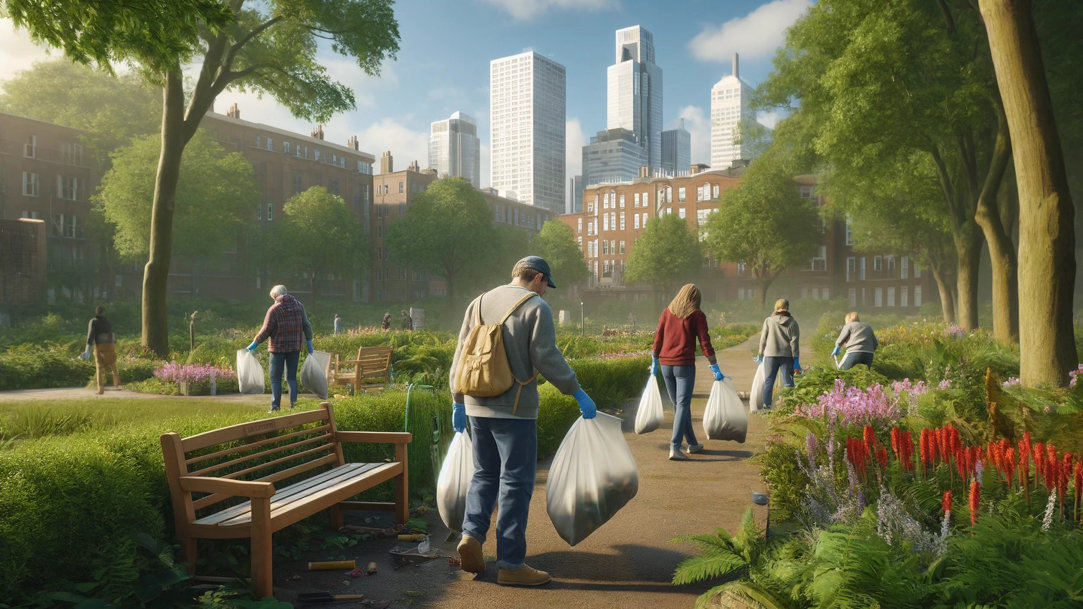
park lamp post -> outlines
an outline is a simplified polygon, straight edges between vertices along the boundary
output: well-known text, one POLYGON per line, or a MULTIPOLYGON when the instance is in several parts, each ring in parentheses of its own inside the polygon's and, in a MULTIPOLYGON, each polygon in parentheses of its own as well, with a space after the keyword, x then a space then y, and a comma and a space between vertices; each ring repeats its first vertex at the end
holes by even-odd
POLYGON ((580 304, 581 306, 581 335, 585 335, 585 322, 584 303, 582 300, 580 304))

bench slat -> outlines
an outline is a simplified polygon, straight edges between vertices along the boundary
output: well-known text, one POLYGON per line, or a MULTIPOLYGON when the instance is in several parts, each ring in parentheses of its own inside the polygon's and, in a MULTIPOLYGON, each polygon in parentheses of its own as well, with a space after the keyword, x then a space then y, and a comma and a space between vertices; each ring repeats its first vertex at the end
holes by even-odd
POLYGON ((328 421, 327 411, 323 409, 316 409, 287 415, 232 425, 187 437, 182 439, 182 446, 185 453, 191 452, 219 444, 223 444, 237 440, 265 434, 318 421, 328 421))
MULTIPOLYGON (((317 459, 308 461, 286 469, 278 471, 258 479, 258 481, 272 483, 292 477, 309 470, 326 465, 338 465, 337 454, 333 452, 317 459)), ((218 494, 212 494, 193 500, 193 509, 198 511, 233 497, 232 495, 218 494)))
MULTIPOLYGON (((320 493, 343 486, 380 470, 395 467, 395 463, 349 463, 318 475, 277 490, 275 494, 270 498, 272 518, 279 512, 290 509, 293 502, 307 498, 315 498, 320 493)), ((196 525, 236 526, 248 524, 251 519, 251 506, 249 500, 242 503, 196 520, 196 525)))
POLYGON ((327 433, 322 435, 305 438, 294 437, 294 441, 285 444, 272 446, 263 450, 251 453, 198 470, 190 471, 189 475, 215 475, 216 471, 227 470, 254 461, 258 466, 235 471, 220 477, 235 478, 239 475, 246 474, 286 460, 309 454, 320 447, 333 447, 331 434, 327 433), (317 446, 301 451, 290 453, 274 460, 268 461, 271 457, 283 453, 287 453, 301 447, 310 446, 317 443, 321 443, 317 446))
POLYGON ((186 459, 184 465, 189 466, 196 465, 203 462, 217 458, 226 457, 230 455, 264 446, 272 443, 290 439, 295 437, 317 433, 323 433, 325 437, 330 438, 330 425, 326 423, 321 425, 302 429, 297 431, 285 434, 277 435, 262 440, 245 443, 225 449, 186 459))

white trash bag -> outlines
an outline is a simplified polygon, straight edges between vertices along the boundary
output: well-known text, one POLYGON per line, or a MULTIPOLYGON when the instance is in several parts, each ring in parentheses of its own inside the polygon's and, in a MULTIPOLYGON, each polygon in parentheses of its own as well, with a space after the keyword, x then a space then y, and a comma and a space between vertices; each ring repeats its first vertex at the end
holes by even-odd
MULTIPOLYGON (((761 363, 757 365, 757 370, 749 394, 749 401, 750 411, 755 412, 765 407, 763 400, 763 395, 765 379, 764 365, 761 363)), ((775 387, 772 393, 772 402, 777 401, 778 391, 781 384, 781 372, 775 377, 775 387)))
POLYGON ((634 459, 621 431, 621 419, 599 412, 594 419, 579 418, 574 422, 559 446, 550 468, 546 485, 546 501, 549 518, 560 536, 572 546, 582 541, 616 514, 638 492, 638 473, 634 459))
POLYGON ((450 531, 461 532, 465 516, 467 494, 474 471, 472 440, 466 432, 456 432, 449 446, 448 451, 441 466, 437 482, 436 501, 440 517, 450 531))
POLYGON ((240 393, 245 394, 260 394, 264 393, 265 386, 263 369, 260 363, 251 352, 246 349, 239 349, 236 354, 237 370, 237 380, 240 393))
POLYGON ((635 434, 642 434, 650 432, 658 428, 663 421, 663 412, 662 399, 657 380, 653 374, 648 379, 646 386, 639 402, 637 413, 635 419, 635 434))
POLYGON ((301 368, 300 375, 300 382, 307 389, 323 399, 328 398, 328 388, 327 369, 330 358, 330 353, 322 351, 313 351, 313 353, 307 355, 301 368))
POLYGON ((747 415, 731 380, 727 378, 722 381, 714 381, 707 403, 703 417, 703 428, 708 439, 715 440, 726 440, 744 443, 747 432, 747 415))

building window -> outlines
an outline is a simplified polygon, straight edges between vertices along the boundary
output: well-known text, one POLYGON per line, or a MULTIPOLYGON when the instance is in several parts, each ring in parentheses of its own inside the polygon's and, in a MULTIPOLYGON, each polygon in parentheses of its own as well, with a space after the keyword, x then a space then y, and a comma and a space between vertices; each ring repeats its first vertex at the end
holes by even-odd
POLYGON ((882 288, 877 287, 874 291, 874 307, 883 307, 883 299, 882 288))
POLYGON ((896 264, 894 255, 890 255, 886 257, 886 264, 887 270, 892 277, 894 274, 896 264))
POLYGON ((847 217, 845 225, 845 243, 848 247, 853 245, 853 239, 851 227, 851 221, 847 217))
POLYGON ((56 191, 58 199, 73 201, 78 200, 78 178, 71 176, 62 176, 58 175, 56 181, 56 191))
POLYGON ((625 249, 625 242, 626 241, 622 240, 619 243, 619 254, 624 254, 626 250, 625 249))
POLYGON ((644 229, 648 219, 648 215, 647 212, 642 212, 642 227, 643 225, 644 229))
POLYGON ((290 142, 286 141, 282 141, 282 151, 285 155, 290 153, 290 142))
POLYGON ((882 271, 882 257, 878 255, 873 257, 873 271, 882 271))
POLYGON ((856 288, 848 288, 848 305, 852 308, 857 306, 857 293, 856 288))
POLYGON ((862 256, 860 260, 860 270, 859 279, 863 281, 866 279, 866 257, 862 256))
POLYGON ((399 180, 398 185, 398 191, 400 194, 404 193, 404 182, 399 180))
POLYGON ((266 205, 266 213, 267 221, 269 222, 273 220, 272 213, 273 209, 273 205, 270 201, 266 205))
POLYGON ((900 288, 900 307, 909 307, 909 291, 908 287, 904 286, 900 288))
POLYGON ((720 189, 719 185, 715 184, 712 187, 713 198, 715 199, 719 198, 720 193, 720 189))
POLYGON ((299 194, 303 189, 303 176, 301 172, 294 172, 293 177, 293 190, 294 194, 299 194))
POLYGON ((856 257, 848 257, 846 263, 846 281, 849 282, 855 281, 856 277, 856 257))
POLYGON ((583 218, 581 217, 577 219, 577 233, 582 233, 583 227, 583 218))
POLYGON ((678 214, 681 219, 685 219, 686 217, 686 208, 682 207, 678 209, 678 214))
POLYGON ((602 230, 604 231, 608 231, 609 229, 609 214, 607 213, 602 215, 603 221, 602 230))
POLYGON ((921 278, 921 271, 919 267, 915 264, 914 267, 913 272, 913 276, 916 280, 917 279, 921 278))
POLYGON ((259 221, 263 221, 263 206, 261 205, 257 205, 257 217, 259 221))
POLYGON ((641 199, 641 193, 636 192, 638 193, 634 193, 634 207, 636 208, 640 207, 641 199))
POLYGON ((273 151, 273 139, 267 136, 266 141, 266 150, 271 151, 273 151))
POLYGON ((22 175, 23 189, 23 195, 30 197, 37 197, 39 189, 39 182, 37 173, 23 171, 22 175))
POLYGON ((29 158, 36 158, 36 150, 37 144, 36 139, 36 135, 29 135, 24 145, 24 149, 23 153, 24 157, 29 158))
POLYGON ((626 226, 625 221, 625 214, 624 212, 620 212, 619 216, 620 226, 620 230, 625 230, 626 226))
POLYGON ((678 201, 680 202, 684 202, 686 198, 686 188, 682 186, 678 188, 678 201))
POLYGON ((623 209, 624 207, 625 209, 625 194, 621 193, 619 196, 619 208, 623 209))
POLYGON ((639 214, 633 214, 634 225, 634 229, 639 229, 640 227, 640 218, 639 214))
POLYGON ((908 256, 903 256, 900 261, 900 279, 907 279, 909 276, 909 261, 908 256))
POLYGON ((890 286, 887 290, 887 307, 895 307, 895 288, 890 286))
POLYGON ((919 308, 922 304, 922 290, 921 286, 914 286, 914 306, 919 308))
MULTIPOLYGON (((319 149, 315 149, 314 152, 314 160, 318 162, 320 160, 321 152, 319 149)), ((306 151, 306 156, 307 154, 307 149, 306 151)))

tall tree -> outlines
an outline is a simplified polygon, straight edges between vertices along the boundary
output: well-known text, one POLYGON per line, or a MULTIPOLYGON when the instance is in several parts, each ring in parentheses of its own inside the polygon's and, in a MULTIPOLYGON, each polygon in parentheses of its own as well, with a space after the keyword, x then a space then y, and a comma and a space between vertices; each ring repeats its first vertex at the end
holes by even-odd
POLYGON ((483 195, 463 178, 454 177, 436 180, 408 206, 405 215, 389 227, 386 240, 392 262, 409 267, 429 271, 447 282, 447 303, 450 309, 455 303, 457 284, 460 279, 474 275, 491 264, 495 235, 489 208, 483 195))
POLYGON ((312 293, 317 294, 320 277, 329 273, 354 277, 358 269, 368 265, 368 251, 363 229, 340 196, 329 193, 323 186, 314 186, 290 198, 284 205, 282 221, 275 223, 270 248, 272 268, 298 272, 304 276, 312 293))
POLYGON ((96 11, 87 11, 80 0, 7 0, 4 6, 17 25, 26 26, 32 36, 58 46, 77 61, 105 63, 115 60, 132 62, 162 89, 161 149, 153 199, 148 261, 144 269, 142 315, 142 344, 161 354, 168 353, 167 285, 173 241, 172 228, 182 153, 217 96, 229 87, 271 95, 299 118, 325 120, 335 113, 354 108, 353 91, 332 79, 316 51, 325 48, 354 59, 363 73, 378 75, 382 60, 397 53, 399 36, 390 0, 270 0, 262 3, 243 0, 151 0, 137 3, 109 0, 99 2, 96 11), (185 90, 182 66, 192 62, 202 65, 190 89, 185 90))
POLYGON ((814 139, 813 146, 823 166, 867 180, 884 179, 883 159, 897 156, 900 150, 913 150, 928 155, 936 168, 936 181, 950 225, 956 255, 958 320, 967 329, 977 326, 978 263, 983 242, 989 242, 994 276, 994 330, 1000 339, 1011 341, 1016 333, 1015 252, 1007 223, 1015 214, 1001 209, 999 193, 1011 156, 1008 133, 987 50, 988 46, 976 12, 966 2, 909 0, 884 4, 875 0, 821 0, 788 31, 787 45, 775 59, 776 71, 761 89, 767 103, 799 109, 814 139))
POLYGON ((672 213, 648 219, 630 254, 624 278, 627 283, 651 285, 662 296, 675 294, 677 286, 693 278, 701 265, 703 257, 697 237, 689 228, 685 220, 672 213))
POLYGON ((978 0, 987 30, 1000 93, 1004 101, 1006 120, 1011 133, 1020 204, 1020 290, 1021 294, 1020 377, 1024 384, 1063 386, 1067 381, 1066 373, 1077 365, 1073 323, 1073 292, 1076 267, 1075 259, 1074 210, 1039 44, 1028 0, 978 0))
MULTIPOLYGON (((252 221, 258 197, 251 164, 239 152, 228 153, 200 129, 184 151, 176 197, 181 204, 175 219, 174 231, 178 243, 172 254, 188 261, 192 268, 192 291, 198 289, 198 276, 204 267, 238 245, 238 237, 252 221)), ((156 134, 134 138, 131 144, 115 151, 112 157, 112 167, 104 176, 93 201, 106 220, 114 226, 114 246, 121 258, 132 261, 147 257, 152 213, 147 203, 153 196, 160 141, 156 134)))
POLYGON ((560 279, 561 288, 569 288, 586 280, 589 276, 589 271, 581 249, 576 242, 573 232, 570 227, 558 220, 549 220, 543 225, 541 230, 533 239, 531 246, 532 254, 543 257, 548 263, 555 276, 560 279))
POLYGON ((709 215, 706 220, 704 244, 708 252, 717 259, 745 264, 758 284, 761 307, 765 306, 768 289, 783 271, 808 260, 820 242, 820 231, 809 227, 818 227, 821 222, 818 212, 810 201, 801 197, 791 176, 768 154, 750 165, 741 183, 723 193, 719 209, 709 215))

